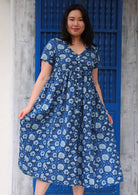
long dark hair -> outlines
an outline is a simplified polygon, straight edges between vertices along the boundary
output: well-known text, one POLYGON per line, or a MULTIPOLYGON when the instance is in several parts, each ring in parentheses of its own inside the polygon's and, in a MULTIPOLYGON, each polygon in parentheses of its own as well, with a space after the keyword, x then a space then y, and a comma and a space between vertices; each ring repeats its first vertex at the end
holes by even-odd
POLYGON ((72 44, 72 38, 68 31, 67 30, 67 18, 69 14, 72 10, 80 10, 82 14, 83 20, 85 24, 85 29, 83 33, 81 35, 82 42, 88 46, 88 48, 91 48, 92 45, 97 46, 93 43, 94 37, 94 32, 92 28, 88 14, 86 9, 80 4, 71 4, 65 11, 62 19, 61 32, 61 37, 62 35, 61 39, 62 39, 68 44, 72 44))

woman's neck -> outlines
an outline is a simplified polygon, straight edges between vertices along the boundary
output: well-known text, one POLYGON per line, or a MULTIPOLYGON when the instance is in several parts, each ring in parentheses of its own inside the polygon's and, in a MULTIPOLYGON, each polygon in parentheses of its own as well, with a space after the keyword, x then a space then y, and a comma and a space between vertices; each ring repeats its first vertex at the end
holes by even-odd
POLYGON ((80 36, 78 37, 72 37, 72 45, 82 45, 82 41, 80 36))

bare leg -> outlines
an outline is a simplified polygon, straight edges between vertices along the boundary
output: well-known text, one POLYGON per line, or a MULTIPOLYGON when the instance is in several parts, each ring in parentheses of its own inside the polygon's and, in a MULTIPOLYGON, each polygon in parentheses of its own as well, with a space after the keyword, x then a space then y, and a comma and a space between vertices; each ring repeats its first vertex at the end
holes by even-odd
POLYGON ((35 194, 36 195, 44 195, 48 188, 50 184, 51 183, 47 183, 37 179, 36 183, 35 194))
POLYGON ((72 186, 73 190, 73 195, 83 195, 84 189, 84 187, 82 186, 72 186))

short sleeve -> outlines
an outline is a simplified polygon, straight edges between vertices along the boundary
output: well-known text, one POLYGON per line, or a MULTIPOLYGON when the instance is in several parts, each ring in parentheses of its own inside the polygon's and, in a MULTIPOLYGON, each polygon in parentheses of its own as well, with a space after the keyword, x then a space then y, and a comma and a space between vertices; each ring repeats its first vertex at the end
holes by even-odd
POLYGON ((95 47, 95 53, 94 64, 94 68, 98 68, 100 63, 100 59, 98 47, 95 47))
POLYGON ((47 44, 46 44, 44 48, 40 59, 43 60, 53 66, 54 66, 55 58, 56 43, 56 42, 55 38, 53 38, 49 40, 47 44))

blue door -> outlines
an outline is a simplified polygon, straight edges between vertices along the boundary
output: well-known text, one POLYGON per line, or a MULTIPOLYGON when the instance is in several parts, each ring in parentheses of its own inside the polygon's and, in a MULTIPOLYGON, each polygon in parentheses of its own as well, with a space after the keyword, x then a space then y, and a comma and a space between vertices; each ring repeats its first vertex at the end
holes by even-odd
MULTIPOLYGON (((113 118, 114 122, 113 126, 115 130, 118 149, 120 153, 120 97, 121 75, 121 43, 122 21, 122 0, 79 0, 81 1, 73 0, 63 0, 65 1, 57 0, 36 0, 36 53, 35 80, 38 76, 40 71, 40 56, 45 45, 51 37, 57 37, 59 34, 60 26, 63 13, 68 6, 73 3, 82 3, 88 11, 89 15, 95 34, 95 38, 94 42, 98 45, 101 62, 101 66, 99 68, 99 83, 101 88, 104 101, 106 107, 109 112, 113 118)), ((99 190, 85 189, 84 194, 109 195, 119 195, 119 183, 116 187, 112 188, 107 188, 103 190, 99 190)), ((58 194, 62 194, 66 195, 72 194, 72 187, 64 186, 58 186, 51 184, 46 194, 52 194, 50 195, 58 194)), ((33 179, 33 187, 35 192, 36 179, 33 179)))

